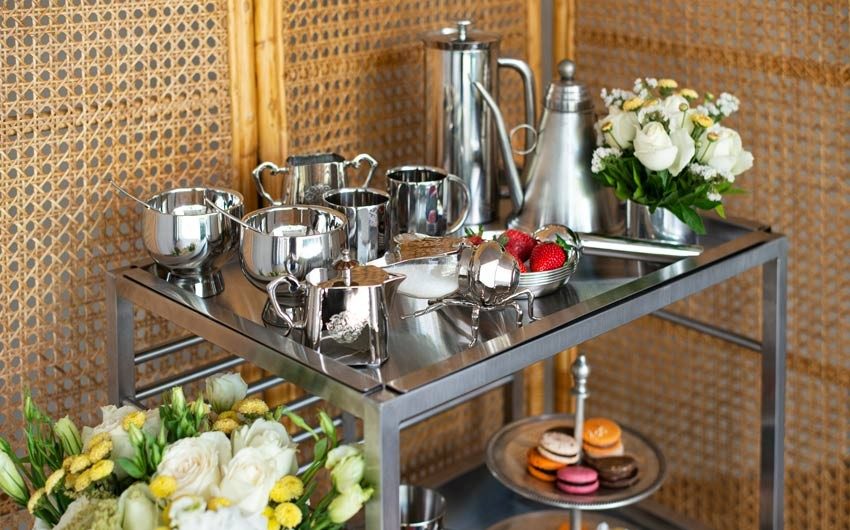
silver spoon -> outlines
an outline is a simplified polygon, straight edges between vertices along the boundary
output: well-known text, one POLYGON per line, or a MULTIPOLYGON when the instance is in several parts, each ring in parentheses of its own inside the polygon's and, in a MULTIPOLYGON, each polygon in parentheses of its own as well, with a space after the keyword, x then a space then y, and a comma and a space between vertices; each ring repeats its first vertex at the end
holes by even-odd
POLYGON ((262 234, 263 232, 249 225, 220 207, 208 198, 205 197, 205 203, 213 208, 226 217, 242 226, 242 227, 262 234))
POLYGON ((153 209, 148 203, 138 198, 130 193, 110 178, 109 182, 112 186, 118 190, 120 194, 124 195, 124 196, 133 200, 145 207, 149 209, 153 209))

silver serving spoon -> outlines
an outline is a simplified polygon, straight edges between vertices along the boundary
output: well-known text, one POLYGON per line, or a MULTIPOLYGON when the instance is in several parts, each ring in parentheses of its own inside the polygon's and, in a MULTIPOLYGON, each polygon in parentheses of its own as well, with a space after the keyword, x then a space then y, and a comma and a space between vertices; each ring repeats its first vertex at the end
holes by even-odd
POLYGON ((205 197, 205 203, 213 208, 226 217, 242 226, 242 227, 262 234, 263 232, 249 225, 243 221, 220 207, 208 198, 205 197))
POLYGON ((121 194, 128 198, 132 199, 146 208, 153 209, 148 203, 138 198, 130 193, 110 178, 109 183, 121 194))

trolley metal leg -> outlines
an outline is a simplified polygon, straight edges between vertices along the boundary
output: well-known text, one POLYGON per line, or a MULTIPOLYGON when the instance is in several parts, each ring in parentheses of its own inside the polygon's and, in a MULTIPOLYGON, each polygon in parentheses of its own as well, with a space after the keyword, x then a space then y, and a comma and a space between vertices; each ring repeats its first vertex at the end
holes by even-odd
POLYGON ((109 402, 121 406, 126 398, 132 400, 135 396, 135 366, 133 304, 118 294, 113 276, 107 275, 105 303, 107 322, 107 353, 109 378, 108 395, 109 402))
POLYGON ((782 530, 784 522, 783 509, 784 483, 784 443, 786 360, 787 243, 783 242, 779 258, 763 264, 763 302, 761 412, 760 502, 760 516, 759 529, 764 530, 782 530))
POLYGON ((382 411, 380 407, 368 407, 364 413, 363 422, 366 463, 366 478, 375 489, 374 495, 366 507, 366 528, 373 530, 383 530, 398 529, 400 525, 399 500, 400 472, 400 423, 395 414, 390 411, 382 411))

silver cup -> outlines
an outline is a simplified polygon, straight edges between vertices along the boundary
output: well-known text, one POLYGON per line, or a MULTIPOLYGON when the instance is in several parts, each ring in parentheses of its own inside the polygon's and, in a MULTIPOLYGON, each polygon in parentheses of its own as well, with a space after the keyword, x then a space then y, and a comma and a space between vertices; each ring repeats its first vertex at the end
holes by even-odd
POLYGON ((407 485, 401 485, 399 491, 399 504, 401 524, 401 530, 443 530, 446 511, 446 499, 435 490, 422 487, 407 485))
POLYGON ((343 188, 348 185, 346 173, 347 168, 359 169, 365 161, 370 168, 362 187, 368 187, 372 177, 378 165, 377 161, 368 154, 360 154, 349 160, 335 153, 322 153, 309 155, 289 156, 284 167, 270 162, 264 162, 255 168, 252 173, 258 192, 271 205, 281 205, 304 204, 322 205, 322 196, 327 190, 343 188), (263 184, 263 174, 268 171, 269 176, 279 178, 268 186, 281 190, 281 200, 275 200, 263 184))
POLYGON ((390 196, 389 215, 390 248, 395 247, 394 238, 400 234, 413 233, 435 236, 441 236, 455 232, 463 226, 469 213, 470 193, 468 185, 461 179, 438 168, 427 166, 403 166, 390 169, 387 173, 387 183, 390 196), (458 218, 453 220, 447 219, 447 213, 453 211, 460 211, 458 218), (462 206, 458 209, 457 200, 462 206))
POLYGON ((238 224, 205 204, 206 198, 237 218, 243 216, 244 198, 234 190, 203 188, 184 188, 171 190, 155 195, 146 201, 149 207, 143 210, 143 243, 154 261, 167 270, 166 279, 203 297, 215 296, 225 288, 219 270, 228 261, 238 244, 238 224))
POLYGON ((348 226, 347 241, 351 256, 360 263, 366 263, 382 256, 386 249, 387 231, 387 208, 390 198, 386 192, 371 188, 345 188, 336 190, 328 190, 323 196, 324 204, 346 215, 348 226))
POLYGON ((240 259, 244 275, 258 288, 265 289, 266 283, 287 273, 302 281, 311 269, 330 267, 346 244, 346 219, 342 214, 326 207, 301 205, 297 206, 277 206, 261 209, 247 215, 241 220, 251 228, 240 227, 240 259))

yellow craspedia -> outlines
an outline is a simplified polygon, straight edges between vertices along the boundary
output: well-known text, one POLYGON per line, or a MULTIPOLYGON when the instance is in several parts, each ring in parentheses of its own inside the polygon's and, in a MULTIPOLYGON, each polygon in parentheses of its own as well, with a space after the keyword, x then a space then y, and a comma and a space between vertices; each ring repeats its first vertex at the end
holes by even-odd
POLYGON ((66 475, 65 469, 59 469, 55 471, 46 479, 44 488, 46 493, 49 494, 53 491, 56 486, 61 483, 62 479, 64 479, 66 475))
POLYGON ((261 415, 267 413, 269 409, 268 405, 263 400, 256 398, 250 398, 239 401, 234 407, 234 410, 240 414, 251 415, 261 415))
POLYGON ((87 447, 90 448, 97 444, 107 440, 111 442, 111 437, 108 432, 102 432, 93 436, 88 440, 87 447))
POLYGON ((601 126, 601 131, 604 133, 611 131, 613 128, 613 123, 609 121, 605 121, 601 126))
POLYGON ((623 110, 628 111, 636 110, 637 109, 644 105, 645 101, 640 96, 636 96, 626 100, 623 104, 623 110))
POLYGON ((69 472, 74 474, 79 473, 86 469, 91 465, 91 461, 88 455, 82 454, 73 457, 70 463, 69 468, 69 472))
POLYGON ((135 426, 140 429, 144 426, 146 419, 146 414, 142 411, 134 411, 123 418, 122 423, 122 427, 125 431, 129 431, 131 425, 135 425, 135 426))
POLYGON ((70 466, 74 458, 74 455, 70 456, 65 457, 62 463, 62 468, 67 471, 70 469, 70 466))
POLYGON ((88 452, 87 455, 91 463, 99 462, 100 461, 107 457, 112 449, 112 443, 110 439, 106 439, 92 446, 91 447, 88 452))
POLYGON ((232 505, 232 501, 225 497, 211 497, 207 504, 207 508, 214 511, 219 510, 217 509, 228 507, 232 505))
POLYGON ((91 485, 92 480, 90 470, 86 470, 78 476, 74 482, 74 491, 78 492, 78 493, 83 491, 91 485))
POLYGON ((710 117, 704 114, 693 114, 690 119, 696 124, 703 128, 707 128, 712 126, 714 122, 710 117))
POLYGON ((240 426, 239 422, 234 419, 226 418, 218 418, 214 423, 212 427, 213 431, 218 431, 228 435, 234 430, 240 426))
POLYGON ((64 481, 65 489, 69 490, 73 490, 75 487, 75 483, 79 475, 67 473, 64 481))
POLYGON ((101 460, 93 465, 87 472, 90 474, 91 481, 99 481, 109 476, 114 471, 114 463, 110 460, 101 460))
POLYGON ((690 100, 694 100, 699 98, 699 94, 693 89, 689 88, 683 88, 679 93, 681 96, 685 98, 690 100))
POLYGON ((276 482, 270 493, 270 499, 279 503, 287 502, 298 498, 304 493, 304 484, 299 478, 291 475, 287 475, 276 482))
POLYGON ((711 132, 707 134, 707 140, 710 142, 714 142, 718 140, 719 139, 719 135, 715 132, 711 132))
POLYGON ((27 509, 30 514, 34 514, 34 513, 38 508, 38 506, 46 491, 42 488, 39 488, 31 495, 27 504, 27 509))
POLYGON ((261 514, 266 518, 269 519, 273 519, 274 517, 274 508, 270 507, 271 506, 267 506, 262 510, 261 514))
POLYGON ((658 85, 660 88, 671 89, 677 88, 678 84, 675 80, 671 79, 664 78, 658 80, 658 85))
POLYGON ((230 419, 238 421, 238 413, 233 410, 227 410, 229 411, 225 411, 218 415, 218 420, 226 419, 230 419))
POLYGON ((177 488, 177 483, 175 478, 167 475, 158 475, 149 483, 149 489, 154 496, 160 499, 165 499, 174 493, 177 488))
POLYGON ((288 502, 277 505, 274 511, 274 518, 280 525, 286 528, 295 528, 302 520, 302 514, 300 509, 295 504, 288 502))
POLYGON ((273 517, 267 520, 267 530, 281 530, 281 526, 273 517))

